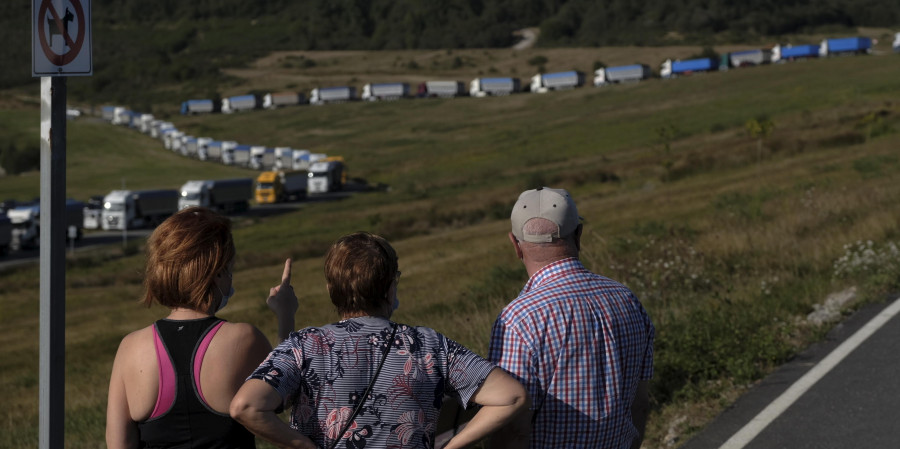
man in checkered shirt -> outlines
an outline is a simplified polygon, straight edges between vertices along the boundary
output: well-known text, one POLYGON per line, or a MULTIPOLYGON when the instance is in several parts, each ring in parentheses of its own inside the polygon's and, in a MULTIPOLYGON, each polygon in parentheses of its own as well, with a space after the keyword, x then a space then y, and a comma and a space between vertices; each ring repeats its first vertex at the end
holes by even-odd
MULTIPOLYGON (((517 255, 523 262, 530 278, 517 298, 505 307, 493 325, 488 359, 509 372, 525 385, 532 401, 531 448, 639 448, 642 442, 649 405, 648 386, 653 370, 654 326, 640 302, 629 289, 617 282, 587 270, 578 259, 581 243, 582 225, 574 202, 566 190, 545 188, 522 192, 511 214, 512 231, 509 237, 517 255)), ((494 447, 505 447, 500 438, 495 438, 494 447)), ((520 433, 530 431, 520 427, 508 431, 520 433)))

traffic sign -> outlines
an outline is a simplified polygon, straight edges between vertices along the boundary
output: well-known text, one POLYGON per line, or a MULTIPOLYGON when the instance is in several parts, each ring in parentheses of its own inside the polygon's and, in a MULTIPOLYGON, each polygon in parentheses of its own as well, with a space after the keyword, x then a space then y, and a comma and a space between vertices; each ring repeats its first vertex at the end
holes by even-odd
POLYGON ((32 76, 79 76, 92 75, 91 16, 90 0, 33 0, 32 47, 32 76))

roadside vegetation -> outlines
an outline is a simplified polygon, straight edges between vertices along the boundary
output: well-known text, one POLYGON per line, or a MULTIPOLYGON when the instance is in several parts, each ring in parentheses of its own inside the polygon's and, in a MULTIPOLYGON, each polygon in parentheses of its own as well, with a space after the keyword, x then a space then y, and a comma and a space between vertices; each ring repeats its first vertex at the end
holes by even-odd
MULTIPOLYGON (((222 316, 255 324, 272 336, 276 327, 264 302, 269 287, 278 282, 285 257, 296 258, 293 282, 302 302, 298 325, 318 325, 336 318, 325 291, 321 258, 331 241, 348 231, 367 230, 384 235, 396 245, 404 274, 396 320, 431 326, 485 355, 492 321, 527 279, 507 240, 509 209, 520 190, 545 185, 570 189, 586 226, 582 257, 588 268, 621 281, 637 292, 657 327, 656 370, 652 386, 653 407, 645 448, 677 447, 765 374, 822 336, 834 322, 815 324, 806 319, 829 294, 856 287, 856 298, 843 313, 864 303, 881 301, 900 287, 898 183, 900 128, 899 56, 888 55, 827 59, 607 87, 483 99, 425 100, 289 108, 225 116, 171 117, 178 127, 192 134, 271 146, 293 146, 345 157, 351 177, 387 187, 333 202, 309 202, 297 210, 263 218, 235 218, 238 255, 234 278, 239 293, 222 316)), ((138 306, 144 260, 140 243, 78 252, 67 259, 66 447, 94 448, 103 442, 107 380, 117 345, 123 335, 164 315, 165 310, 138 306)), ((130 188, 176 188, 189 178, 254 175, 252 171, 182 158, 147 136, 89 118, 69 122, 67 192, 79 200, 126 185, 130 188)), ((0 416, 0 447, 37 447, 38 347, 38 266, 0 271, 0 387, 8 399, 0 416)), ((15 108, 0 113, 0 137, 26 142, 40 124, 35 104, 16 99, 15 108)), ((28 199, 38 194, 38 173, 0 177, 0 198, 28 199)), ((540 53, 552 64, 566 52, 543 49, 527 57, 497 50, 494 62, 479 62, 472 70, 519 64, 540 53)), ((396 54, 371 52, 361 54, 372 66, 394 64, 396 54)), ((321 61, 341 61, 343 52, 305 52, 304 57, 321 61)), ((281 76, 302 78, 301 68, 286 68, 281 76)))

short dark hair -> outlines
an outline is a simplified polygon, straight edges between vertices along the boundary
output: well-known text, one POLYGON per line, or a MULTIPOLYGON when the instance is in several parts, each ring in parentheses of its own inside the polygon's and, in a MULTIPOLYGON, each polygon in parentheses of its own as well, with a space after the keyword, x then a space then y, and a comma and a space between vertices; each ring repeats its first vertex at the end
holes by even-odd
POLYGON ((190 207, 176 213, 157 227, 149 238, 147 249, 147 260, 144 283, 146 289, 142 302, 149 307, 154 301, 169 308, 182 307, 207 312, 216 300, 215 277, 223 273, 235 256, 235 249, 229 219, 208 209, 200 207, 190 207))
POLYGON ((329 295, 339 314, 351 312, 370 311, 382 306, 387 297, 398 270, 398 259, 395 251, 384 238, 367 232, 357 232, 340 238, 331 245, 325 257, 325 274, 329 295))

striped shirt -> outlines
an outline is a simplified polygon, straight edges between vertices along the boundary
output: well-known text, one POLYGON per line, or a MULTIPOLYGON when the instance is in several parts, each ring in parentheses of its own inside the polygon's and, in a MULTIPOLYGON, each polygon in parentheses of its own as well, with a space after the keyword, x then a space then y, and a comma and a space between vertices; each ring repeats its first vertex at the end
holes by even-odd
POLYGON ((615 281, 588 271, 577 258, 569 258, 548 264, 531 277, 517 298, 504 308, 493 327, 488 358, 522 382, 532 399, 534 412, 531 448, 628 448, 638 433, 631 420, 631 407, 640 380, 650 380, 653 372, 653 344, 655 329, 642 305, 630 290, 615 281))
POLYGON ((292 407, 290 422, 291 427, 310 438, 320 447, 325 447, 336 439, 342 439, 337 447, 374 449, 383 448, 433 448, 437 421, 445 393, 455 398, 464 408, 495 366, 456 342, 429 328, 395 324, 384 318, 366 316, 346 320, 320 327, 310 327, 294 332, 272 352, 250 377, 268 382, 292 407), (370 395, 346 432, 339 433, 361 399, 381 361, 385 349, 390 350, 370 395), (396 326, 397 332, 391 342, 392 326, 396 326))

